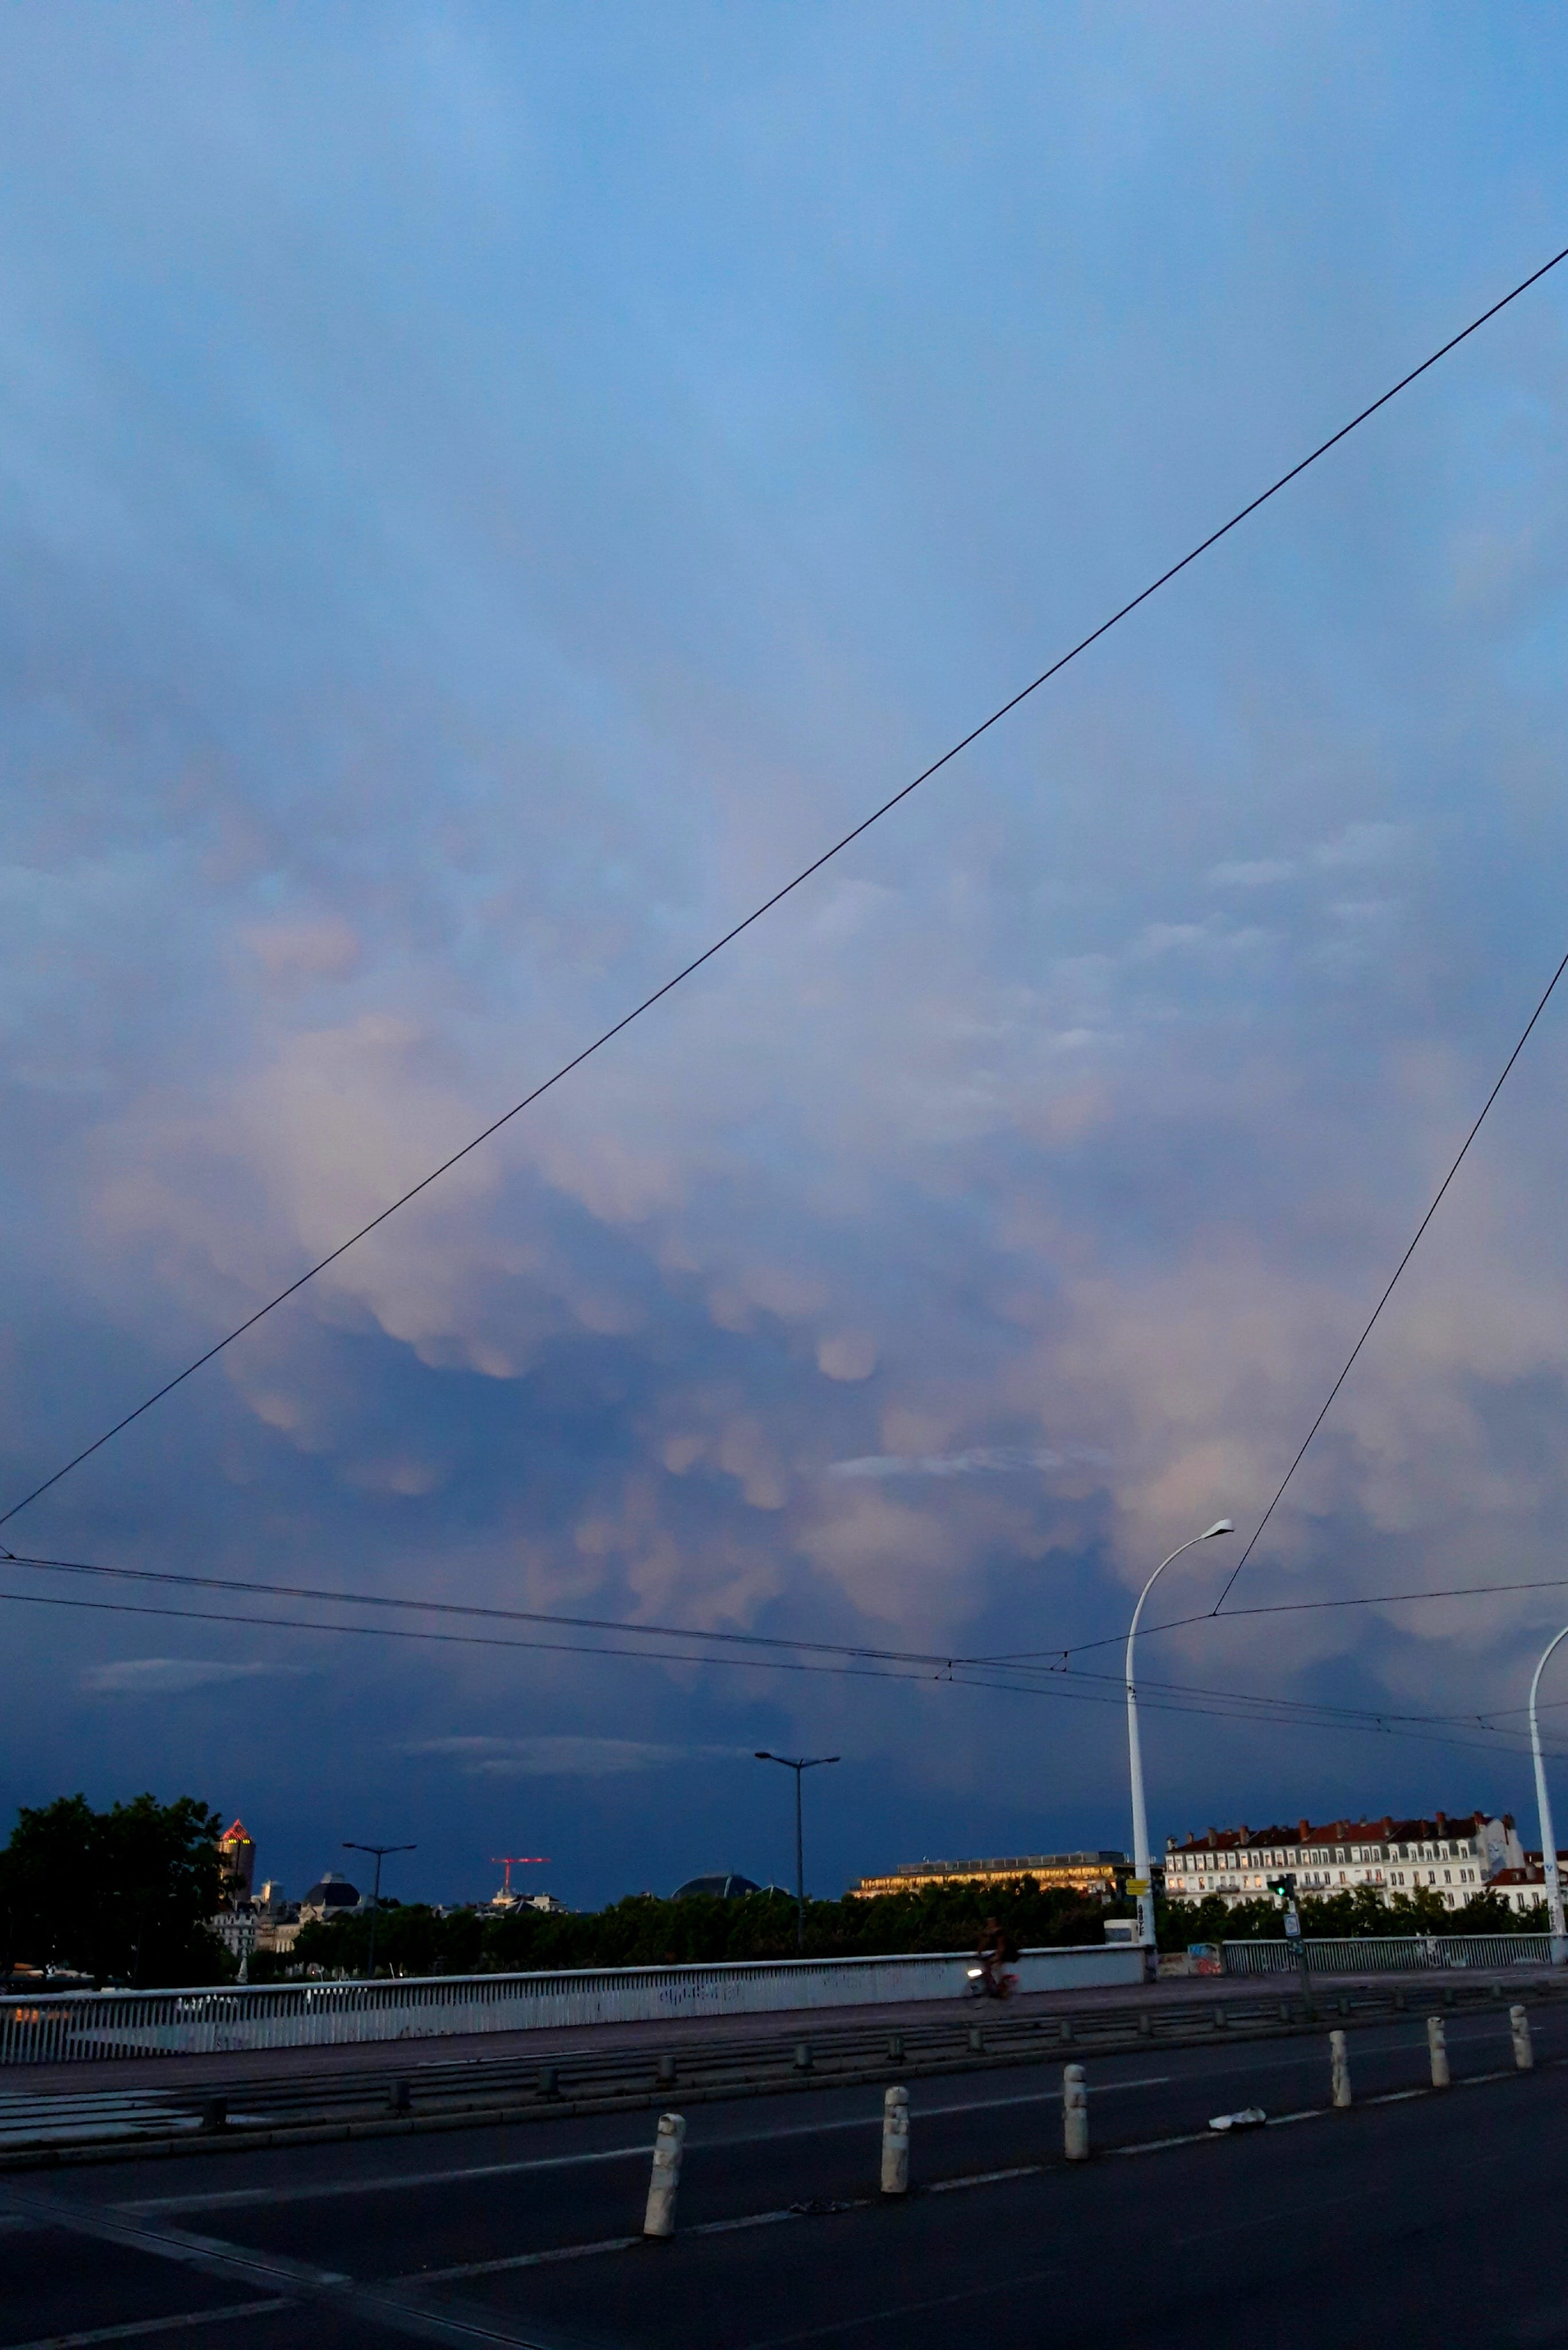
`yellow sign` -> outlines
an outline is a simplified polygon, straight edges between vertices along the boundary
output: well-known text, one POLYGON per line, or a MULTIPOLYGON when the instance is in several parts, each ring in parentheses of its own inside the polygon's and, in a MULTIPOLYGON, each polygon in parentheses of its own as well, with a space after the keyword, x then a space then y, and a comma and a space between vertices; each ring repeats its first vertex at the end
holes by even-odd
POLYGON ((1130 1878, 1127 1882, 1127 1891, 1136 1897, 1146 1895, 1149 1890, 1149 1883, 1148 1879, 1130 1878))

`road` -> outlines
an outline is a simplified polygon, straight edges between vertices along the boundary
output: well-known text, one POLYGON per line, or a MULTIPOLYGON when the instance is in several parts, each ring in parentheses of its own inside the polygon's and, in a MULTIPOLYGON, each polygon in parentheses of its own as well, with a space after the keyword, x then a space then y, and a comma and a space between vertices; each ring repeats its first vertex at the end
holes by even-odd
POLYGON ((1318 2350, 1568 2344, 1568 2273, 1559 2215, 1568 2205, 1568 2009, 1533 2012, 1538 2069, 1515 2073, 1505 2014, 1478 2012, 1449 2022, 1455 2087, 1430 2094, 1422 2019, 1366 2027, 1351 2035, 1355 2109, 1331 2113, 1324 2039, 1131 2051, 1089 2064, 1094 2160, 1072 2168, 1061 2162, 1060 2064, 947 2076, 911 2087, 912 2197, 887 2205, 876 2195, 880 2095, 868 2086, 709 2105, 692 2111, 675 2241, 638 2241, 652 2132, 647 2116, 613 2114, 445 2136, 124 2163, 0 2181, 0 2345, 236 2342, 244 2350, 357 2350, 405 2339, 626 2350, 950 2349, 956 2332, 977 2330, 1028 2350, 1157 2338, 1164 2350, 1280 2343, 1318 2350), (1255 2103, 1272 2116, 1265 2128, 1217 2139, 1208 2117, 1255 2103))

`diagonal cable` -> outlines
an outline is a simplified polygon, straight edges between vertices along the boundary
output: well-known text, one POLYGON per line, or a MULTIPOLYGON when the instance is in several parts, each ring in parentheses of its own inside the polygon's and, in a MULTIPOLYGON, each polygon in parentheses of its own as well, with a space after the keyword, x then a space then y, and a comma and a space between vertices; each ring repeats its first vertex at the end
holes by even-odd
POLYGON ((1149 583, 744 917, 523 1097, 163 1384, 3 1513, 1 1525, 28 1506, 490 1139, 701 969, 1015 709, 1402 392, 1568 257, 1567 246, 1522 279, 1149 583))
POLYGON ((1458 1171, 1486 1118, 1568 966, 1567 954, 1556 969, 1394 1272, 1280 1484, 1210 1614, 1217 1617, 1331 1408, 1458 1171))

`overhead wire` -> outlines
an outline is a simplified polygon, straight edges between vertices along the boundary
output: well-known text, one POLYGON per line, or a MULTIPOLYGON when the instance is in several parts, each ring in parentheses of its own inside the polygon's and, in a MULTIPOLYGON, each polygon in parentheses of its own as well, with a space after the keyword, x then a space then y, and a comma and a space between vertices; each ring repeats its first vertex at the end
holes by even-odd
MULTIPOLYGON (((1501 1596, 1568 1587, 1568 1577, 1552 1577, 1498 1585, 1434 1587, 1424 1590, 1369 1595, 1357 1595, 1318 1600, 1268 1603, 1226 1610, 1222 1620, 1229 1624, 1252 1617, 1289 1613, 1315 1612, 1367 1607, 1411 1604, 1457 1598, 1501 1596)), ((1118 1632, 1067 1646, 975 1659, 986 1663, 1020 1660, 1024 1658, 1067 1657, 1126 1643, 1127 1633, 1118 1632)), ((1139 1628, 1140 1641, 1159 1633, 1215 1622, 1216 1610, 1207 1609, 1139 1628)))
MULTIPOLYGON (((829 1675, 979 1689, 1119 1705, 1123 1700, 1122 1686, 1111 1676, 1055 1671, 1023 1680, 981 1679, 959 1660, 937 1669, 888 1669, 919 1664, 914 1657, 867 1661, 792 1660, 782 1658, 615 1648, 605 1644, 521 1638, 493 1633, 445 1632, 430 1627, 332 1623, 320 1619, 83 1598, 71 1595, 0 1591, 0 1603, 63 1607, 88 1612, 247 1627, 536 1653, 620 1658, 642 1662, 829 1675)), ((1305 1729, 1351 1729, 1376 1734, 1432 1738, 1417 1723, 1445 1726, 1474 1717, 1423 1716, 1313 1705, 1312 1701, 1274 1699, 1262 1693, 1192 1690, 1180 1684, 1140 1683, 1140 1703, 1157 1711, 1305 1729)), ((1483 1745, 1475 1741, 1435 1740, 1494 1753, 1527 1751, 1505 1730, 1483 1745)))
POLYGON ((343 1605, 605 1631, 651 1638, 680 1638, 745 1647, 776 1648, 945 1666, 954 1660, 942 1654, 880 1648, 862 1644, 835 1643, 812 1638, 685 1626, 678 1627, 453 1601, 288 1584, 232 1576, 205 1576, 180 1571, 11 1555, 7 1565, 44 1571, 343 1605))
MULTIPOLYGON (((16 1567, 261 1598, 302 1599, 325 1604, 607 1633, 652 1643, 680 1639, 711 1644, 726 1650, 753 1648, 932 1669, 931 1679, 962 1674, 970 1687, 976 1669, 1030 1675, 1029 1681, 985 1684, 997 1687, 1034 1687, 1076 1680, 1123 1688, 1122 1679, 1069 1666, 1067 1657, 1106 1643, 1084 1643, 1074 1648, 975 1656, 826 1641, 809 1637, 636 1623, 617 1619, 234 1576, 204 1576, 182 1571, 28 1556, 11 1560, 16 1567)), ((1494 1709, 1487 1714, 1413 1714, 1389 1708, 1342 1707, 1326 1700, 1290 1699, 1140 1677, 1139 1691, 1220 1700, 1277 1718, 1310 1715, 1328 1726, 1335 1720, 1363 1723, 1488 1724, 1516 1709, 1494 1709)), ((1233 1611, 1235 1617, 1490 1593, 1550 1586, 1531 1584, 1282 1604, 1233 1611)), ((607 1648, 604 1643, 520 1642, 512 1644, 590 1656, 639 1657, 652 1662, 767 1662, 763 1659, 694 1656, 652 1646, 643 1648, 607 1648)), ((196 1620, 231 1621, 305 1629, 356 1631, 377 1628, 282 1617, 223 1615, 196 1620)), ((36 1601, 41 1595, 0 1593, 0 1600, 36 1601)), ((1207 1612, 1176 1623, 1208 1623, 1207 1612)), ((882 1678, 925 1679, 923 1672, 882 1678)))
POLYGON ((1455 1177, 1479 1131, 1568 966, 1568 956, 1563 956, 1503 1066, 1464 1140, 1284 1475, 1210 1613, 1218 1616, 1334 1401, 1455 1177))
POLYGON ((135 1406, 0 1514, 1 1526, 41 1497, 179 1387, 579 1067, 720 953, 1012 712, 1438 363, 1568 258, 1566 246, 1512 286, 1152 580, 757 906, 517 1101, 135 1406))
MULTIPOLYGON (((0 1592, 0 1601, 171 1620, 245 1625, 254 1628, 295 1630, 504 1650, 622 1656, 642 1662, 674 1662, 767 1671, 790 1671, 990 1690, 993 1692, 1120 1706, 1119 1691, 1042 1683, 1000 1682, 947 1673, 885 1669, 876 1666, 705 1655, 662 1657, 645 1650, 618 1650, 478 1633, 463 1634, 385 1625, 337 1625, 312 1619, 247 1616, 232 1611, 164 1607, 130 1602, 91 1600, 71 1595, 0 1592)), ((1305 1730, 1341 1729, 1494 1753, 1528 1752, 1503 1733, 1489 1742, 1449 1738, 1421 1730, 1391 1726, 1378 1719, 1332 1723, 1294 1721, 1277 1725, 1305 1730)), ((1152 1711, 1258 1723, 1259 1714, 1212 1703, 1188 1703, 1176 1697, 1155 1695, 1139 1701, 1152 1711)), ((1551 1750, 1553 1759, 1568 1760, 1568 1752, 1551 1750)))
MULTIPOLYGON (((607 1633, 651 1641, 682 1639, 739 1648, 759 1648, 933 1667, 940 1670, 980 1668, 1064 1675, 1074 1671, 1065 1659, 1106 1645, 1119 1645, 1123 1635, 1066 1648, 1017 1652, 923 1651, 821 1639, 809 1636, 659 1624, 324 1586, 308 1586, 231 1575, 204 1575, 180 1570, 24 1555, 12 1558, 11 1565, 44 1572, 264 1597, 607 1633)), ((1566 1586, 1568 1576, 1538 1583, 1463 1587, 1269 1605, 1231 1611, 1233 1620, 1251 1616, 1566 1586)), ((1315 1700, 1259 1699, 1259 1702, 1358 1713, 1375 1719, 1393 1718, 1389 1709, 1332 1709, 1315 1700)), ((1151 1632, 1211 1621, 1208 1611, 1147 1629, 1151 1632)), ((1138 1687, 1189 1690, 1191 1685, 1147 1680, 1140 1675, 1138 1687)), ((1248 1699, 1248 1692, 1199 1690, 1194 1693, 1248 1699)), ((1429 1721, 1475 1718, 1424 1715, 1396 1718, 1429 1721)), ((1110 1677, 1090 1673, 1079 1677, 1098 1680, 1110 1677)), ((593 1647, 582 1653, 611 1653, 593 1647)))

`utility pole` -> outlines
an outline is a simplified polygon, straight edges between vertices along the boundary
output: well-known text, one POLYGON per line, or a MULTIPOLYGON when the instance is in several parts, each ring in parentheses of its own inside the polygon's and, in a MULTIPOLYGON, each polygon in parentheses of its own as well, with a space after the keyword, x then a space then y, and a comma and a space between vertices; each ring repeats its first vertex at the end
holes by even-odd
POLYGON ((804 1947, 804 1864, 802 1782, 805 1769, 838 1762, 841 1757, 790 1758, 757 1749, 753 1759, 772 1761, 793 1770, 795 1774, 795 1822, 797 1950, 804 1947))
POLYGON ((344 1840, 344 1849, 357 1850, 375 1856, 376 1863, 372 1900, 368 1972, 368 1980, 374 1981, 376 1940, 379 1914, 380 1875, 383 1858, 390 1854, 410 1851, 418 1847, 413 1844, 393 1846, 383 1846, 344 1840))

